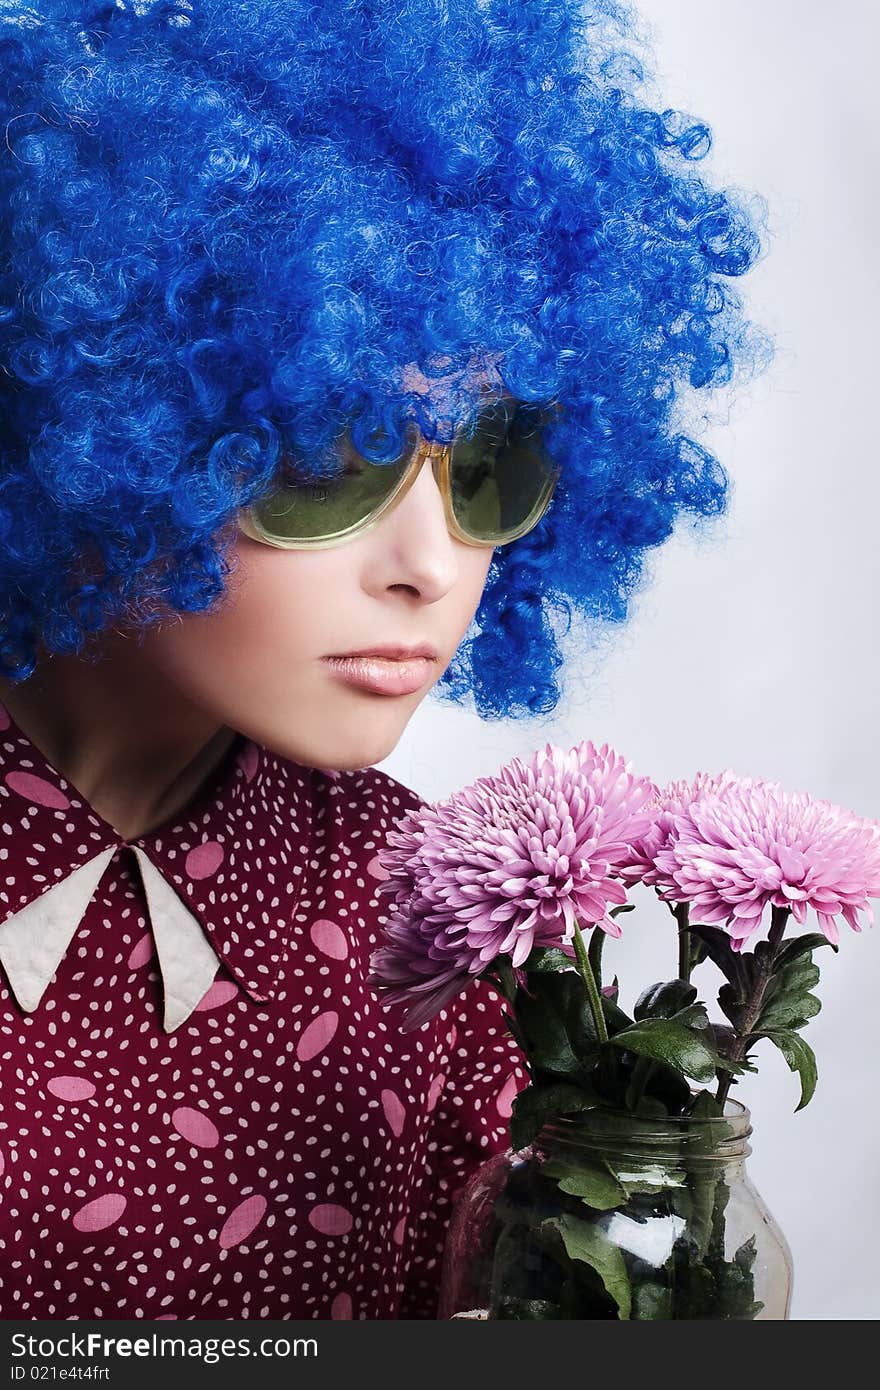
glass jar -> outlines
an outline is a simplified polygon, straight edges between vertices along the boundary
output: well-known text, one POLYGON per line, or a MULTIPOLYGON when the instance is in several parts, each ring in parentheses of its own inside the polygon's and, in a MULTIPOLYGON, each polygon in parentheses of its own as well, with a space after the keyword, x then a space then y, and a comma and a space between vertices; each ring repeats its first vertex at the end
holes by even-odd
POLYGON ((751 1126, 748 1108, 729 1099, 723 1116, 646 1119, 599 1107, 548 1122, 530 1147, 494 1156, 472 1175, 455 1204, 445 1248, 439 1312, 440 1318, 525 1319, 787 1319, 790 1305, 793 1266, 788 1245, 746 1172, 751 1126))

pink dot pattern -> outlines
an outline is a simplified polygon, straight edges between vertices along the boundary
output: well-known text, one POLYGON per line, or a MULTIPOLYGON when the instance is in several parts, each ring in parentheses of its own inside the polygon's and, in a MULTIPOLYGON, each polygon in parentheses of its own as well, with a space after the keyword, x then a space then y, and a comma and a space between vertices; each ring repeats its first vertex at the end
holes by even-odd
POLYGON ((215 979, 190 1017, 171 1033, 164 1032, 162 982, 137 858, 126 842, 46 759, 0 703, 0 924, 111 846, 116 850, 36 1011, 23 1012, 0 969, 0 1313, 3 1319, 375 1319, 436 1317, 442 1250, 453 1201, 476 1165, 507 1146, 509 1105, 527 1078, 495 992, 480 981, 415 1033, 401 1034, 399 1013, 383 1008, 365 981, 388 912, 377 857, 388 831, 420 797, 375 768, 335 775, 290 762, 241 735, 182 815, 135 842, 195 915, 221 962, 215 979))

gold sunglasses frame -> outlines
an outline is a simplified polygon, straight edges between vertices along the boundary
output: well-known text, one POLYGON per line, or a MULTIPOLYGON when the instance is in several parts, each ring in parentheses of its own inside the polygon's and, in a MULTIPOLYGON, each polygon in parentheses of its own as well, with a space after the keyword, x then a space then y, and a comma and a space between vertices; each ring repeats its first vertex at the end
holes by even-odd
POLYGON ((251 507, 242 509, 238 517, 239 528, 253 540, 282 549, 322 549, 335 547, 372 530, 405 496, 413 485, 425 460, 431 459, 435 478, 443 499, 448 531, 462 543, 481 548, 496 548, 520 538, 540 522, 551 502, 561 471, 560 464, 553 467, 534 510, 518 528, 498 541, 491 542, 474 539, 465 533, 455 517, 452 499, 450 471, 452 451, 463 432, 463 428, 450 443, 440 444, 419 434, 409 462, 397 484, 379 508, 344 531, 335 533, 331 536, 297 541, 284 541, 263 536, 253 516, 251 507))

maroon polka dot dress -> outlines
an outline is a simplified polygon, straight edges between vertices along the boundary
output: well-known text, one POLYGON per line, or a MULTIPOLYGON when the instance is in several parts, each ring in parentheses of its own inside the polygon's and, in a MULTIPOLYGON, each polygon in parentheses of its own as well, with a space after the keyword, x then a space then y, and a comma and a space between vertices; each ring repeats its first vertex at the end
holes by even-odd
POLYGON ((127 842, 44 757, 0 705, 0 1317, 7 1319, 387 1319, 436 1317, 443 1242, 454 1196, 476 1165, 505 1146, 512 1098, 528 1078, 503 1021, 504 1003, 484 981, 473 985, 434 1020, 404 1035, 398 1010, 385 1010, 365 981, 390 900, 378 890, 377 852, 393 823, 420 798, 377 768, 333 775, 290 762, 240 735, 185 811, 143 837, 127 842))

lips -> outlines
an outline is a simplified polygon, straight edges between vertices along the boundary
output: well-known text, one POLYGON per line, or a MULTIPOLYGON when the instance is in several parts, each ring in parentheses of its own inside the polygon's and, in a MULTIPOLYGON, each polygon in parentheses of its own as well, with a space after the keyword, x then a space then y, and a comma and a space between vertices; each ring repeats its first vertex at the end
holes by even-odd
POLYGON ((399 644, 386 644, 350 652, 332 655, 329 660, 340 660, 352 658, 363 658, 374 657, 389 660, 409 661, 421 658, 430 661, 435 661, 439 658, 436 649, 428 643, 421 643, 414 646, 407 647, 399 644))
POLYGON ((325 658, 326 663, 335 677, 350 686, 375 694, 390 696, 400 696, 414 693, 425 686, 436 672, 436 657, 420 654, 431 648, 389 648, 385 647, 368 653, 353 653, 342 656, 325 658))

